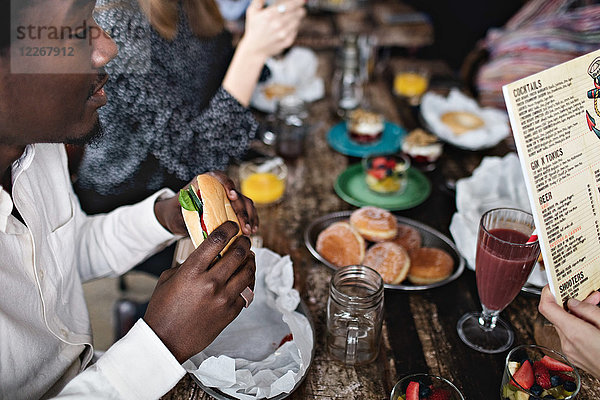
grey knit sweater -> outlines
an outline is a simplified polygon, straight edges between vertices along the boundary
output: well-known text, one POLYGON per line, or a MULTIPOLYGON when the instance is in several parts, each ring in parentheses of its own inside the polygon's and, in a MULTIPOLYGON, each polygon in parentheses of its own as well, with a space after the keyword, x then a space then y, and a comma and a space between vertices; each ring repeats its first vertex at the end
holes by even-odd
POLYGON ((164 186, 177 190, 197 174, 209 170, 226 168, 231 159, 241 157, 254 137, 258 126, 250 111, 244 107, 220 85, 232 55, 231 38, 227 31, 209 39, 200 39, 193 34, 181 9, 177 37, 172 41, 165 40, 154 31, 134 0, 121 1, 115 6, 115 0, 98 1, 99 10, 95 19, 113 38, 119 47, 119 55, 106 68, 111 77, 105 88, 110 102, 98 112, 105 133, 98 143, 88 146, 80 167, 77 185, 81 188, 108 197, 119 198, 115 205, 136 201, 164 186))

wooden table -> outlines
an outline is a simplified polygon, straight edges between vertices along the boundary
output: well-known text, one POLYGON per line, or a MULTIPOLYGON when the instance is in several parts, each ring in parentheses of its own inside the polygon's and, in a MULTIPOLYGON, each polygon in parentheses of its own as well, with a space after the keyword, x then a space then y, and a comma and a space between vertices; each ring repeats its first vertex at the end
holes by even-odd
MULTIPOLYGON (((347 34, 365 34, 371 36, 379 46, 403 48, 413 50, 427 46, 432 45, 434 40, 434 30, 431 22, 426 15, 418 13, 411 7, 396 0, 360 0, 360 6, 355 9, 344 12, 332 12, 322 10, 315 6, 311 7, 309 3, 318 3, 319 0, 313 1, 309 0, 308 11, 300 26, 294 45, 307 47, 315 49, 334 49, 342 44, 343 36, 347 34)), ((227 23, 227 28, 234 34, 234 44, 238 42, 244 31, 244 22, 240 20, 227 23)))
POLYGON ((419 17, 411 7, 400 2, 388 0, 368 0, 362 2, 360 7, 354 10, 341 13, 322 12, 317 9, 309 9, 309 13, 303 21, 295 44, 319 49, 334 48, 341 45, 342 36, 349 33, 370 35, 375 39, 379 46, 392 46, 415 49, 433 44, 434 33, 432 24, 428 19, 411 21, 402 19, 411 16, 419 17))
MULTIPOLYGON (((330 102, 325 99, 310 105, 312 127, 305 156, 288 165, 289 171, 287 194, 280 204, 259 209, 261 224, 259 233, 263 238, 265 246, 281 254, 290 254, 294 262, 296 286, 310 309, 316 328, 316 347, 314 359, 304 382, 289 398, 296 399, 388 399, 395 382, 409 373, 428 372, 448 378, 462 391, 466 399, 481 400, 498 400, 506 353, 488 355, 472 350, 462 343, 456 332, 456 323, 464 313, 480 309, 474 273, 467 269, 458 280, 442 287, 417 293, 386 290, 383 340, 378 359, 368 366, 350 367, 335 362, 325 351, 325 310, 332 271, 313 259, 303 244, 303 231, 313 219, 334 211, 354 209, 334 193, 333 184, 337 176, 351 163, 356 161, 333 151, 326 142, 326 133, 338 120, 332 115, 330 102)), ((511 139, 486 152, 468 152, 447 146, 436 170, 427 174, 432 184, 432 194, 422 205, 396 214, 425 223, 450 237, 448 228, 455 209, 455 192, 451 189, 456 179, 470 175, 484 155, 503 155, 511 149, 511 139)), ((502 312, 502 317, 514 327, 515 345, 534 343, 534 323, 539 317, 537 309, 538 297, 522 293, 502 312)), ((383 79, 369 85, 372 102, 393 122, 402 123, 400 115, 410 115, 400 109, 390 90, 389 82, 383 79)), ((164 399, 210 399, 187 375, 164 399)), ((584 372, 579 399, 600 399, 600 383, 584 372)), ((323 73, 327 73, 333 54, 321 54, 323 73)))

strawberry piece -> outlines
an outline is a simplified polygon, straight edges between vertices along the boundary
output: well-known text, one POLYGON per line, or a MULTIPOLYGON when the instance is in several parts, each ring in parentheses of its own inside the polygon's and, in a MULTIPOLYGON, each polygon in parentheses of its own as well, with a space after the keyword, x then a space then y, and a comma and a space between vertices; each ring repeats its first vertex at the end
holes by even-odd
POLYGON ((556 373, 552 374, 558 376, 564 381, 566 381, 575 382, 575 378, 572 376, 558 372, 556 373))
POLYGON ((408 386, 406 392, 406 400, 419 400, 419 384, 420 383, 411 381, 408 386))
POLYGON ((451 393, 448 391, 444 389, 434 389, 432 393, 427 399, 428 400, 450 400, 451 398, 451 393))
POLYGON ((526 360, 517 371, 513 376, 513 383, 515 382, 522 387, 529 390, 534 383, 535 381, 533 370, 529 360, 526 360))
POLYGON ((386 167, 393 170, 396 166, 397 163, 396 162, 393 158, 391 158, 386 161, 386 167))
POLYGON ((372 167, 375 168, 385 167, 387 163, 387 161, 386 157, 380 156, 379 157, 375 157, 372 161, 372 167))
POLYGON ((570 366, 557 360, 546 355, 541 359, 541 361, 547 368, 548 369, 552 371, 573 371, 573 368, 570 366))
POLYGON ((369 174, 378 180, 381 180, 385 178, 386 174, 386 173, 385 169, 372 169, 368 171, 368 175, 369 174))
POLYGON ((544 389, 548 389, 552 386, 549 372, 545 365, 540 361, 535 361, 533 365, 534 374, 536 383, 544 389))

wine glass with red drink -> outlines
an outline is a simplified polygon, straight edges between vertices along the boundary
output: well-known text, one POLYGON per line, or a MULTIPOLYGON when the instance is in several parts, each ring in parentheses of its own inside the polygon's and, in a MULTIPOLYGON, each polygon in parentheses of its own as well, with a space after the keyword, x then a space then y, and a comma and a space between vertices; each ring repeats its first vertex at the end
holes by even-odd
POLYGON ((481 217, 478 234, 476 260, 476 278, 479 297, 482 305, 482 312, 473 312, 463 315, 457 325, 458 334, 465 344, 476 350, 486 353, 498 353, 507 350, 514 340, 514 334, 511 328, 499 317, 499 313, 513 300, 522 288, 539 256, 540 249, 538 240, 530 240, 535 229, 534 221, 531 214, 522 210, 506 208, 499 208, 488 211, 481 217))

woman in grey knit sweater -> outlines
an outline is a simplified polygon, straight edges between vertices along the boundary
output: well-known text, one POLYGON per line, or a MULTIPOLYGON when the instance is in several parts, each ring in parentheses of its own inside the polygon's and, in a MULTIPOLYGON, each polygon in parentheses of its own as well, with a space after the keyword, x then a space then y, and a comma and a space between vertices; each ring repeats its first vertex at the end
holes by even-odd
POLYGON ((258 125, 247 106, 265 60, 293 43, 303 13, 303 0, 286 0, 276 6, 264 7, 263 0, 254 0, 247 11, 245 32, 232 59, 231 35, 225 30, 215 0, 124 0, 103 0, 98 2, 97 22, 116 40, 120 50, 118 57, 105 68, 111 77, 105 88, 110 102, 100 110, 100 119, 105 135, 86 149, 78 173, 76 186, 84 210, 90 213, 105 212, 121 205, 136 202, 163 187, 179 189, 199 173, 226 168, 230 160, 242 156, 255 136, 258 125))

